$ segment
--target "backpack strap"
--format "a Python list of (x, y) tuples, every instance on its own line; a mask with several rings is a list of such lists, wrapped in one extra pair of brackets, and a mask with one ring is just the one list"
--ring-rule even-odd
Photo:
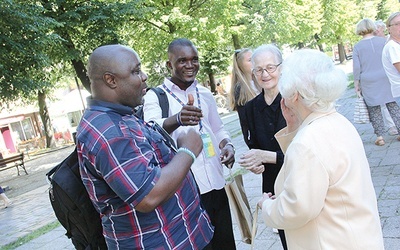
[(163, 89), (156, 87), (155, 88), (151, 88), (156, 94), (158, 98), (159, 102), (162, 112), (162, 118), (166, 118), (168, 117), (169, 109), (169, 105), (168, 98), (165, 91)]

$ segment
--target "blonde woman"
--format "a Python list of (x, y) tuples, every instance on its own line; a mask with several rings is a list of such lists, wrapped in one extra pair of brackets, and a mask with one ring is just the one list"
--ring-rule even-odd
[(244, 115), (244, 106), (249, 100), (253, 99), (256, 95), (260, 93), (260, 87), (255, 85), (254, 81), (252, 79), (252, 64), (251, 62), (252, 50), (248, 48), (243, 48), (245, 49), (236, 50), (233, 56), (231, 87), (229, 95), (230, 105), (231, 109), (238, 112), (239, 117), (241, 126), (242, 128), (242, 123)]

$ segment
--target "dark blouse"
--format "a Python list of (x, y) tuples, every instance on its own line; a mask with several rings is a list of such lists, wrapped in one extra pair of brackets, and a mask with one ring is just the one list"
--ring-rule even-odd
[(242, 128), (244, 139), (250, 149), (257, 149), (273, 151), (277, 153), (277, 157), (276, 164), (264, 164), (265, 170), (263, 173), (263, 192), (272, 192), (274, 195), (274, 186), (275, 180), (283, 164), (284, 155), (274, 135), (280, 130), (286, 126), (286, 122), (282, 114), (280, 103), (282, 98), (279, 93), (271, 105), (269, 105), (265, 102), (264, 95), (264, 90), (257, 96), (245, 104), (244, 111), (244, 117), (241, 121)]

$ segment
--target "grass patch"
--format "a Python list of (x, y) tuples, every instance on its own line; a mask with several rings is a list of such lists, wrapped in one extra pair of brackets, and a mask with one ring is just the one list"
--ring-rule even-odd
[(11, 243), (4, 246), (0, 247), (0, 250), (9, 250), (14, 249), (32, 240), (37, 238), (42, 235), (47, 233), (60, 226), (61, 225), (58, 220), (54, 222), (40, 228), (25, 236), (19, 238), (15, 241)]
[(348, 89), (352, 89), (353, 88), (354, 90), (354, 77), (352, 73), (350, 74), (348, 74)]
[(239, 136), (242, 136), (242, 132), (240, 129), (239, 131), (235, 132), (237, 133), (231, 134), (231, 139), (233, 139)]

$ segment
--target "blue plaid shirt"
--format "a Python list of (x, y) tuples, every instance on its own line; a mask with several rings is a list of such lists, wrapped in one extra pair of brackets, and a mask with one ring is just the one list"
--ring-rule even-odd
[(78, 155), (82, 179), (91, 199), (101, 216), (103, 227), (103, 232), (109, 249), (203, 249), (213, 236), (213, 229), (208, 216), (201, 206), (198, 189), (190, 172), (188, 173), (181, 186), (176, 192), (174, 196), (151, 212), (143, 213), (135, 210), (135, 206), (150, 192), (160, 177), (162, 167), (169, 163), (174, 156), (174, 152), (165, 144), (162, 136), (143, 121), (134, 116), (131, 108), (124, 106), (95, 100), (88, 98), (89, 107), (85, 112), (77, 130), (77, 139)]

